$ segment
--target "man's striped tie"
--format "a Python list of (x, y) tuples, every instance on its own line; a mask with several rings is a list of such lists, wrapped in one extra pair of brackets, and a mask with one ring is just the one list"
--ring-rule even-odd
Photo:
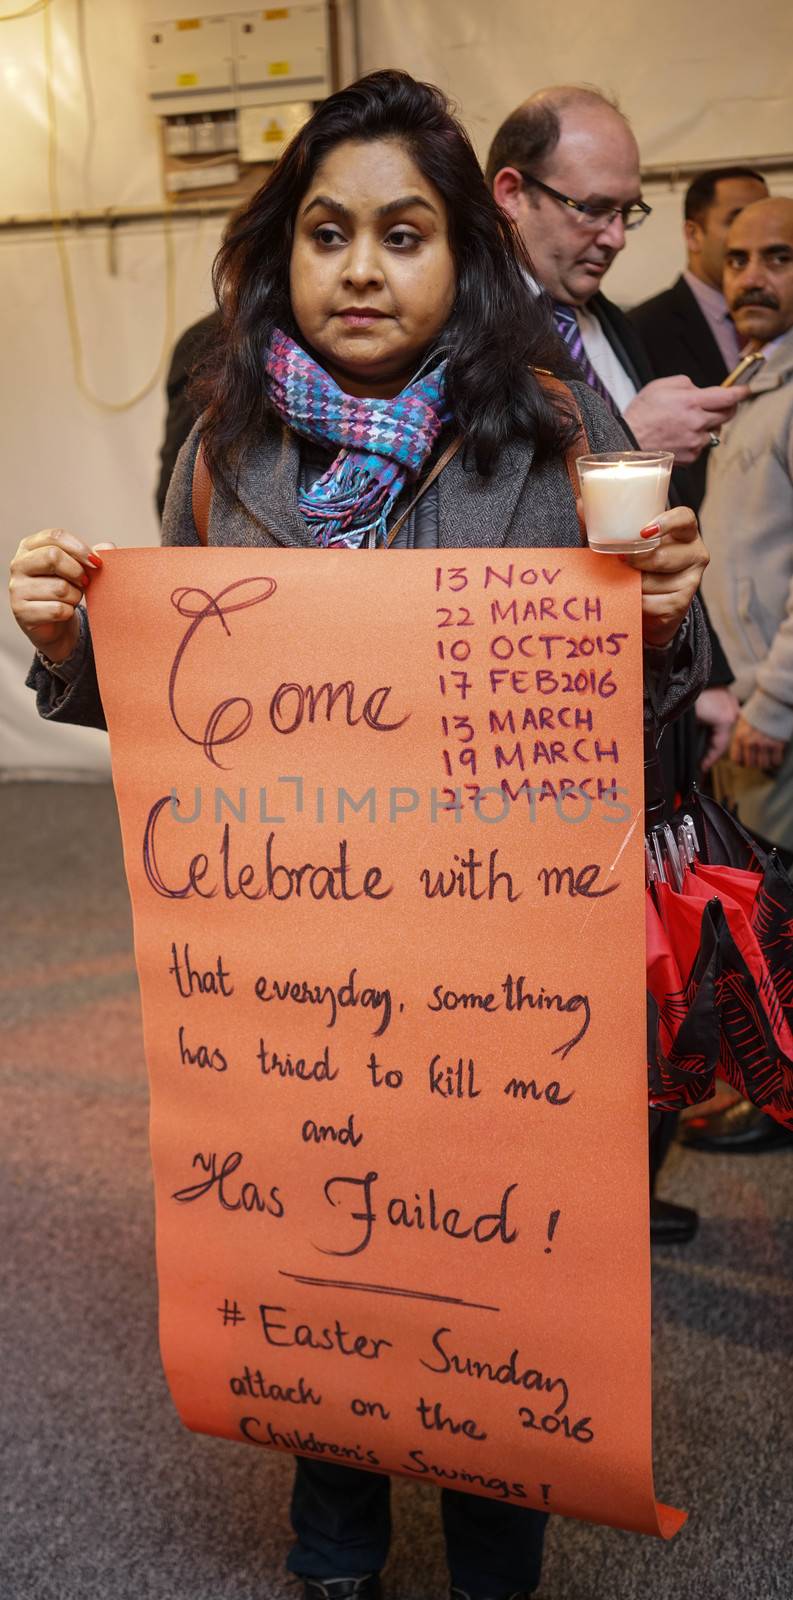
[(587, 355), (574, 307), (558, 302), (553, 302), (553, 314), (557, 330), (564, 341), (573, 360), (579, 368), (584, 379), (605, 402), (614, 415), (619, 415), (618, 409), (610, 393), (597, 374)]

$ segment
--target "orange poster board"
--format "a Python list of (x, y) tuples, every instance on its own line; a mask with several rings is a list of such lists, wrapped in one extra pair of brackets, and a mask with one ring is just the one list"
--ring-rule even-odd
[(187, 1427), (253, 1444), (398, 1474), (668, 1538), (684, 1518), (656, 1503), (652, 1481), (642, 811), (641, 658), (638, 577), (621, 564), (581, 551), (307, 552), (270, 550), (113, 551), (91, 587), (91, 623), (108, 726), (133, 912), (151, 1090), (162, 1355), (173, 1398)]

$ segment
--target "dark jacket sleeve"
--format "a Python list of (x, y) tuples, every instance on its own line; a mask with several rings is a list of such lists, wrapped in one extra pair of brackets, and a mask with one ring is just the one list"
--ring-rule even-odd
[(107, 725), (99, 691), (95, 661), (87, 615), (81, 611), (81, 641), (64, 667), (68, 675), (68, 681), (49, 669), (37, 654), (26, 677), (26, 685), (35, 692), (37, 712), (46, 720), (75, 724), (106, 730)]
[(709, 682), (711, 660), (710, 641), (701, 603), (696, 596), (687, 615), (667, 650), (659, 650), (644, 646), (645, 723), (663, 727), (677, 718), (692, 705)]
[(167, 410), (164, 435), (160, 455), (160, 472), (156, 498), (159, 515), (162, 519), (168, 488), (179, 451), (193, 428), (198, 413), (189, 393), (190, 379), (209, 347), (219, 324), (219, 313), (213, 313), (187, 329), (174, 347), (166, 385)]

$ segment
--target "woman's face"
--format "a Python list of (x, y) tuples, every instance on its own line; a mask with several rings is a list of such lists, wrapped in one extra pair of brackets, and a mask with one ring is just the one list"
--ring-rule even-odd
[(448, 320), (455, 296), (455, 269), (448, 238), (446, 206), (440, 194), (422, 174), (400, 142), (386, 140), (362, 143), (349, 141), (335, 147), (316, 171), (298, 209), (290, 267), (291, 306), (301, 336), (342, 389), (352, 395), (388, 398), (398, 393), (411, 378), (426, 351)]

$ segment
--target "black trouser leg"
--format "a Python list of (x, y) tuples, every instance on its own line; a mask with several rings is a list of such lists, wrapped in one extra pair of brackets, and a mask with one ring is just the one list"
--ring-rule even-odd
[(390, 1538), (390, 1482), (388, 1476), (298, 1456), (291, 1506), (291, 1519), (297, 1540), (288, 1557), (287, 1568), (302, 1576), (315, 1578), (358, 1577), (381, 1570), (387, 1557)]
[(674, 1140), (679, 1118), (679, 1112), (652, 1110), (650, 1116), (650, 1193), (654, 1193), (658, 1175)]
[(463, 1589), (476, 1600), (532, 1592), (540, 1582), (544, 1534), (548, 1518), (545, 1513), (510, 1503), (451, 1490), (442, 1490), (442, 1512), (448, 1564), (453, 1586)]

